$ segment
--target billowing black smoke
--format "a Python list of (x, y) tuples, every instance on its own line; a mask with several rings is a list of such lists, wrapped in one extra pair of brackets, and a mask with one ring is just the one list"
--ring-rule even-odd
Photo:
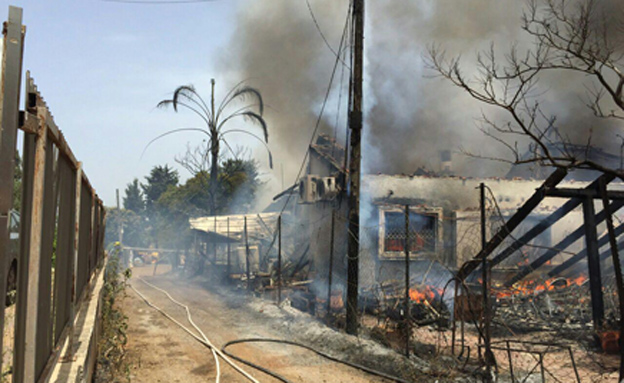
[[(491, 41), (502, 54), (516, 41), (521, 48), (530, 47), (533, 39), (521, 30), (521, 16), (526, 3), (516, 0), (478, 0), (468, 1), (446, 0), (376, 0), (367, 2), (366, 19), (365, 106), (366, 112), (363, 159), (364, 169), (369, 172), (410, 173), (422, 166), (438, 171), (440, 150), (454, 151), (454, 171), (459, 174), (477, 176), (505, 174), (509, 166), (496, 162), (482, 163), (459, 154), (460, 150), (496, 157), (508, 156), (507, 151), (479, 132), (475, 125), (482, 112), (502, 121), (508, 117), (503, 112), (485, 106), (442, 79), (430, 77), (434, 73), (425, 69), (424, 60), (428, 45), (439, 42), (451, 56), (463, 55), (465, 73), (475, 72), (476, 52), (489, 48)], [(248, 0), (240, 3), (238, 23), (225, 64), (260, 89), (272, 109), (267, 113), (276, 162), (284, 164), (287, 184), (294, 180), (313, 130), (335, 59), (316, 29), (305, 0), (278, 0), (264, 1)], [(585, 142), (589, 128), (594, 127), (594, 143), (604, 146), (615, 141), (611, 150), (619, 153), (614, 137), (619, 125), (597, 121), (585, 106), (586, 85), (592, 84), (587, 77), (579, 74), (553, 72), (540, 79), (540, 88), (549, 92), (543, 96), (545, 113), (556, 116), (558, 125), (574, 141)], [(335, 51), (338, 46), (347, 14), (348, 0), (309, 0), (321, 29)], [(343, 92), (341, 118), (336, 118), (340, 86), (335, 85), (321, 129), (327, 133), (338, 133), (339, 140), (345, 140), (346, 75), (341, 87)], [(619, 19), (612, 16), (622, 14), (622, 6), (618, 0), (600, 1), (607, 15), (607, 28), (615, 37), (621, 34)], [(339, 83), (342, 69), (339, 65), (335, 83)]]

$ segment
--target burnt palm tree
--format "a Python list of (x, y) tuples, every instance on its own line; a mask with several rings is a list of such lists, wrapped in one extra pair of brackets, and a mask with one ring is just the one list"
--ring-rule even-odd
[[(267, 125), (263, 117), (264, 103), (260, 92), (254, 88), (240, 83), (230, 90), (216, 109), (215, 106), (215, 80), (211, 79), (212, 92), (209, 106), (192, 85), (180, 86), (175, 90), (171, 99), (162, 100), (156, 107), (165, 108), (172, 106), (176, 113), (182, 108), (192, 112), (198, 116), (203, 122), (203, 127), (188, 127), (171, 130), (160, 135), (149, 142), (146, 148), (155, 141), (168, 135), (181, 132), (199, 132), (207, 136), (204, 160), (210, 162), (210, 191), (212, 203), (210, 209), (212, 215), (216, 210), (215, 201), (217, 188), (220, 156), (222, 143), (236, 158), (236, 154), (226, 139), (227, 135), (235, 133), (249, 135), (262, 143), (267, 150), (269, 157), (269, 165), (272, 170), (272, 157), (267, 145), (268, 141), (268, 134)], [(229, 128), (233, 121), (239, 119), (243, 119), (259, 127), (263, 133), (262, 137), (245, 129), (239, 128)], [(235, 109), (234, 105), (243, 103), (243, 106)]]

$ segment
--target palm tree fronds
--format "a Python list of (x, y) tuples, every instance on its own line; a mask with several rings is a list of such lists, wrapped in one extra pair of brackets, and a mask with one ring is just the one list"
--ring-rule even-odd
[(175, 109), (181, 97), (185, 98), (196, 105), (211, 119), (211, 114), (209, 109), (207, 105), (204, 101), (200, 94), (196, 91), (193, 85), (187, 85), (178, 87), (175, 91), (172, 99), (173, 103)]
[(141, 158), (142, 158), (144, 154), (151, 144), (163, 137), (176, 133), (186, 131), (197, 131), (206, 134), (206, 133), (203, 129), (197, 128), (181, 128), (179, 129), (175, 129), (164, 133), (159, 135), (153, 139), (146, 145), (141, 154)]
[(272, 154), (267, 144), (258, 136), (252, 133), (245, 130), (239, 129), (231, 129), (220, 134), (222, 141), (223, 139), (222, 137), (229, 133), (239, 133), (246, 134), (254, 138), (263, 144), (268, 153), (269, 157), (269, 163), (270, 169), (273, 169), (273, 163)]
[(256, 89), (252, 87), (248, 86), (242, 86), (235, 91), (232, 95), (230, 99), (234, 99), (239, 98), (244, 99), (248, 96), (255, 98), (258, 104), (259, 114), (262, 115), (264, 111), (264, 105), (261, 93)]
[[(157, 108), (159, 108), (164, 109), (173, 104), (173, 100), (162, 100), (157, 104)], [(174, 108), (177, 112), (177, 110), (174, 104)]]
[(266, 122), (261, 115), (251, 111), (246, 111), (241, 113), (242, 116), (247, 119), (258, 124), (262, 128), (264, 135), (265, 142), (268, 143), (268, 131)]
[(176, 107), (180, 96), (185, 96), (190, 99), (192, 94), (196, 94), (194, 87), (191, 85), (182, 85), (184, 86), (179, 86), (174, 92), (172, 100), (173, 102), (174, 108)]

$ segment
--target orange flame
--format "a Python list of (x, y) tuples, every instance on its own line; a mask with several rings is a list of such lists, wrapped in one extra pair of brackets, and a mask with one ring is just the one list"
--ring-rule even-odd
[(586, 276), (582, 275), (574, 279), (564, 279), (564, 284), (558, 284), (555, 282), (561, 281), (561, 278), (552, 278), (547, 280), (542, 284), (538, 283), (533, 280), (527, 280), (517, 283), (510, 289), (503, 291), (496, 292), (496, 298), (504, 298), (514, 296), (525, 296), (534, 295), (541, 292), (559, 290), (573, 285), (580, 286), (587, 280)]
[(435, 300), (436, 296), (440, 296), (443, 292), (442, 290), (432, 286), (427, 285), (421, 288), (410, 288), (409, 293), (410, 299), (418, 303), (423, 303), (426, 301), (431, 303)]

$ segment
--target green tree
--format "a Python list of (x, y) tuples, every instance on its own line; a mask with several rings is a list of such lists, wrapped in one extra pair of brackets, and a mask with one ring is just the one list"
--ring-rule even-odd
[(150, 175), (145, 177), (146, 183), (141, 185), (143, 192), (145, 203), (145, 207), (149, 216), (155, 212), (154, 208), (156, 202), (165, 191), (171, 186), (177, 186), (179, 179), (178, 173), (167, 165), (162, 166), (156, 166), (150, 171)]
[[(210, 106), (206, 103), (192, 85), (179, 87), (175, 90), (171, 99), (162, 100), (157, 106), (163, 108), (172, 106), (176, 112), (182, 107), (194, 113), (201, 118), (204, 126), (202, 128), (190, 127), (171, 130), (153, 139), (148, 145), (156, 140), (173, 133), (192, 131), (203, 133), (207, 138), (205, 154), (211, 154), (204, 157), (205, 162), (210, 161), (210, 210), (213, 215), (218, 209), (217, 201), (219, 166), (219, 161), (222, 143), (235, 155), (225, 136), (234, 133), (246, 134), (255, 138), (266, 146), (268, 142), (268, 134), (267, 125), (263, 117), (264, 103), (260, 92), (254, 88), (240, 84), (230, 90), (217, 108), (215, 108), (215, 82), (213, 78), (211, 82), (212, 88)], [(243, 129), (223, 129), (229, 122), (238, 118), (243, 118), (254, 123), (262, 129), (263, 139), (255, 134)], [(253, 101), (229, 113), (230, 107), (238, 102), (244, 102), (249, 96)], [(272, 169), (272, 158), (269, 150), (269, 164)]]
[(145, 220), (143, 217), (131, 210), (112, 208), (107, 208), (107, 218), (105, 238), (105, 245), (107, 249), (113, 243), (118, 242), (120, 225), (123, 225), (123, 241), (124, 245), (134, 247), (147, 247), (148, 243), (147, 228)]
[[(258, 191), (262, 184), (259, 178), (258, 165), (255, 160), (227, 159), (223, 163), (219, 170), (219, 185), (216, 195), (218, 209), (215, 213), (238, 213), (248, 211), (254, 203)], [(160, 212), (170, 217), (180, 217), (179, 221), (186, 221), (192, 217), (204, 216), (212, 213), (211, 209), (210, 180), (206, 173), (200, 171), (194, 176), (188, 179), (184, 184), (174, 188), (170, 188), (162, 195), (157, 204)]]
[(142, 194), (138, 179), (136, 177), (132, 183), (128, 184), (125, 190), (125, 195), (123, 199), (123, 203), (124, 209), (132, 211), (140, 215), (143, 212), (145, 205)]
[(255, 202), (258, 191), (263, 183), (259, 180), (258, 163), (254, 160), (237, 159), (228, 159), (223, 162), (219, 177), (219, 196), (225, 211), (229, 213), (243, 213), (249, 211)]

